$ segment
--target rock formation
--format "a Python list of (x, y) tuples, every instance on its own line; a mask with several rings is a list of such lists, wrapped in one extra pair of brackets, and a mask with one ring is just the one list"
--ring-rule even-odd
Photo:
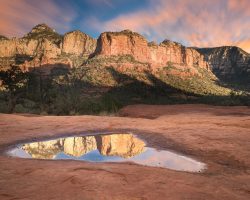
[[(92, 58), (103, 58), (103, 63), (97, 63), (107, 66), (111, 66), (126, 71), (127, 68), (135, 68), (139, 71), (150, 70), (154, 72), (168, 67), (168, 73), (174, 75), (181, 77), (190, 77), (197, 76), (202, 77), (206, 76), (213, 77), (212, 69), (217, 76), (224, 79), (227, 78), (244, 77), (249, 80), (250, 70), (250, 55), (238, 48), (234, 47), (225, 47), (206, 49), (188, 48), (178, 43), (167, 40), (163, 41), (159, 45), (153, 42), (149, 42), (140, 34), (127, 30), (119, 32), (106, 32), (101, 34), (97, 41), (81, 31), (74, 31), (61, 35), (45, 24), (39, 24), (32, 29), (28, 34), (21, 38), (15, 38), (9, 39), (0, 35), (0, 69), (6, 69), (12, 64), (18, 65), (24, 70), (28, 70), (40, 68), (46, 70), (50, 73), (50, 69), (60, 66), (69, 68), (72, 67), (86, 66), (86, 64), (90, 63)], [(109, 58), (122, 56), (132, 56), (134, 60), (125, 61), (121, 62), (118, 58), (114, 63)]]
[(82, 56), (88, 57), (92, 53), (93, 53), (96, 47), (96, 40), (85, 34), (79, 31), (75, 31), (68, 33), (63, 36), (57, 33), (52, 29), (45, 24), (39, 24), (32, 29), (28, 34), (21, 38), (15, 38), (9, 39), (5, 37), (1, 36), (0, 39), (0, 68), (4, 69), (9, 67), (11, 63), (12, 64), (20, 65), (23, 70), (28, 70), (36, 68), (40, 68), (49, 69), (55, 67), (64, 65), (66, 67), (73, 67), (73, 61), (71, 58), (72, 55), (80, 60)]
[(194, 66), (197, 66), (204, 69), (209, 70), (209, 64), (204, 60), (204, 56), (202, 55), (196, 50), (192, 48), (187, 48), (178, 43), (167, 40), (164, 41), (158, 45), (154, 43), (149, 43), (143, 36), (128, 30), (118, 32), (106, 32), (101, 34), (98, 40), (95, 55), (108, 56), (131, 55), (139, 62), (148, 63), (153, 69), (158, 68), (166, 67), (170, 64), (178, 68), (186, 69), (190, 69), (194, 74), (198, 73)]
[(213, 72), (221, 79), (226, 81), (229, 80), (248, 82), (250, 85), (250, 54), (237, 47), (227, 46), (223, 47), (211, 48), (205, 48), (197, 49), (198, 51), (204, 55), (206, 60), (210, 65), (212, 69)]
[[(110, 57), (111, 56), (131, 55), (136, 61), (150, 65), (152, 70), (166, 66), (170, 64), (173, 65), (180, 70), (189, 70), (189, 75), (195, 75), (199, 74), (197, 70), (194, 66), (197, 66), (209, 70), (209, 67), (202, 57), (195, 49), (187, 48), (177, 43), (166, 40), (159, 45), (153, 43), (149, 43), (144, 37), (137, 33), (127, 30), (119, 32), (110, 32), (102, 33), (97, 41), (89, 36), (79, 31), (67, 32), (63, 37), (45, 24), (41, 24), (34, 27), (30, 32), (22, 38), (18, 39), (17, 38), (9, 39), (1, 36), (0, 43), (0, 62), (1, 68), (5, 68), (12, 64), (18, 64), (25, 70), (29, 70), (30, 68), (41, 67), (49, 68), (49, 66), (55, 67), (57, 64), (64, 65), (67, 67), (71, 67), (76, 65), (73, 60), (72, 56), (78, 60), (81, 60), (84, 56), (87, 60), (90, 55)], [(123, 63), (124, 66), (129, 65), (129, 63)]]
[(56, 33), (50, 28), (46, 25), (44, 24), (43, 24), (35, 26), (30, 33), (26, 34), (23, 38), (17, 39), (19, 38), (5, 39), (0, 39), (0, 57), (13, 57), (17, 55), (22, 55), (34, 57), (34, 56), (43, 55), (41, 54), (48, 56), (52, 55), (52, 57), (55, 57), (61, 53), (58, 44), (62, 38), (63, 37)]
[(88, 56), (95, 51), (96, 47), (96, 40), (85, 34), (80, 31), (72, 31), (74, 32), (70, 32), (64, 35), (62, 43), (62, 52), (66, 53), (67, 54), (73, 54), (79, 56), (87, 55)]

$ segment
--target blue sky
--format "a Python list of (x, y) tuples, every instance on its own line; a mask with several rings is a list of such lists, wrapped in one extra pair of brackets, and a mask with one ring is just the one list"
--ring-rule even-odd
[[(59, 5), (64, 9), (70, 8), (74, 10), (75, 15), (70, 24), (70, 30), (78, 29), (83, 31), (89, 34), (94, 37), (99, 37), (100, 32), (88, 24), (88, 20), (94, 18), (98, 19), (103, 22), (110, 20), (120, 15), (129, 13), (137, 10), (142, 9), (147, 6), (148, 0), (125, 0), (127, 1), (121, 0), (112, 1), (108, 0), (74, 0), (76, 1), (55, 0), (55, 3)], [(66, 32), (63, 29), (59, 32)]]
[(19, 37), (31, 30), (36, 24), (45, 23), (54, 28), (60, 33), (78, 29), (96, 38), (104, 31), (118, 31), (128, 29), (138, 32), (145, 36), (149, 41), (154, 40), (158, 42), (168, 39), (183, 43), (184, 45), (193, 46), (207, 47), (229, 45), (237, 45), (250, 53), (250, 0), (0, 0), (0, 34), (10, 37), (16, 36)]

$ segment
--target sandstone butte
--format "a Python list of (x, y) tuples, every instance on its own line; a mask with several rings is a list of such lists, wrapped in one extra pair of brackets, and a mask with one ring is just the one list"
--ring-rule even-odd
[[(63, 36), (59, 35), (55, 31), (44, 24), (40, 24), (33, 28), (31, 32), (21, 38), (16, 38), (8, 39), (3, 36), (0, 40), (0, 64), (1, 68), (5, 68), (12, 64), (19, 63), (23, 70), (28, 70), (35, 67), (52, 67), (60, 65), (64, 65), (70, 67), (74, 67), (74, 59), (79, 60), (84, 58), (87, 59), (91, 57), (105, 57), (127, 55), (133, 56), (136, 61), (149, 65), (152, 70), (165, 67), (169, 64), (173, 65), (182, 70), (189, 69), (193, 74), (198, 73), (197, 69), (194, 66), (202, 68), (210, 71), (210, 68), (203, 55), (193, 48), (187, 48), (178, 43), (167, 40), (164, 41), (158, 45), (153, 42), (148, 42), (144, 37), (137, 33), (127, 30), (119, 32), (106, 32), (101, 34), (97, 41), (86, 34), (79, 31), (74, 31), (67, 33)], [(129, 66), (125, 62), (123, 66)]]
[(115, 55), (132, 55), (137, 60), (141, 62), (149, 63), (153, 67), (159, 67), (166, 66), (170, 62), (174, 64), (186, 66), (191, 67), (195, 65), (208, 70), (210, 65), (204, 60), (204, 56), (202, 55), (196, 50), (192, 48), (187, 48), (182, 45), (178, 43), (167, 40), (164, 41), (158, 45), (156, 43), (152, 42), (149, 43), (144, 37), (137, 33), (133, 32), (129, 30), (125, 30), (120, 32), (108, 32), (102, 33), (98, 39), (95, 54), (100, 55), (108, 56)]

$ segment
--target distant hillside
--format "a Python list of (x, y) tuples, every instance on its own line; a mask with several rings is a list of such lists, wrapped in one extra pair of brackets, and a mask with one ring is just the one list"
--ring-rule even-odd
[[(15, 100), (17, 104), (14, 112), (25, 112), (55, 114), (79, 114), (98, 113), (103, 111), (114, 112), (123, 106), (136, 103), (159, 104), (194, 103), (208, 103), (218, 105), (250, 105), (249, 94), (245, 89), (236, 88), (238, 83), (249, 81), (249, 54), (236, 47), (226, 47), (206, 49), (201, 49), (186, 47), (179, 43), (168, 40), (165, 40), (159, 44), (147, 41), (141, 34), (128, 30), (117, 32), (103, 32), (97, 40), (78, 30), (61, 35), (45, 24), (38, 24), (29, 33), (20, 38), (7, 38), (0, 35), (0, 70), (4, 71), (10, 69), (14, 65), (20, 67), (23, 71), (27, 71), (29, 76), (27, 86), (23, 88), (25, 92)], [(0, 91), (0, 112), (5, 112), (9, 101), (8, 92), (2, 87)], [(223, 85), (222, 81), (234, 80), (234, 85)]]
[(250, 84), (250, 54), (246, 52), (240, 48), (232, 46), (223, 46), (225, 47), (207, 48), (201, 48), (197, 49), (198, 51), (204, 55), (206, 60), (209, 64), (214, 74), (220, 79), (227, 82), (230, 81), (241, 83), (245, 83)]

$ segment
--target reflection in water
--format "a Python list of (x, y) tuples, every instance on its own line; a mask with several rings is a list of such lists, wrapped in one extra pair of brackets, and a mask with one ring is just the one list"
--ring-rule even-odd
[(129, 161), (148, 166), (152, 166), (163, 167), (171, 169), (183, 171), (198, 172), (204, 170), (206, 165), (195, 160), (169, 151), (160, 151), (147, 147), (143, 141), (131, 134), (125, 133), (127, 134), (113, 134), (90, 136), (61, 138), (59, 139), (25, 144), (13, 149), (7, 153), (10, 154), (8, 155), (25, 158), (50, 159), (69, 159), (90, 161), (97, 162), (122, 162)]

